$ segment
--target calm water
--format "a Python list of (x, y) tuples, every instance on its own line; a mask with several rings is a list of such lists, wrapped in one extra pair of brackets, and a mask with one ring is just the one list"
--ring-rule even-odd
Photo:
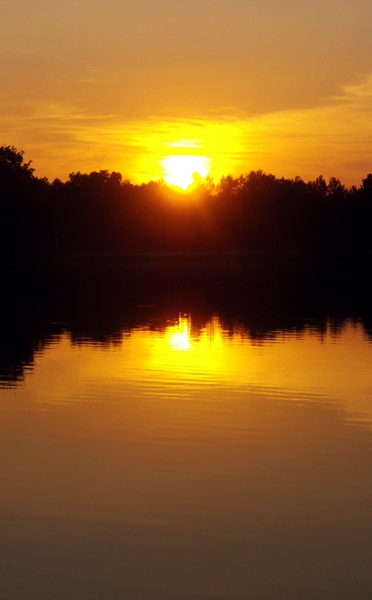
[[(336, 312), (332, 297), (323, 292), (318, 296), (332, 307), (320, 305), (307, 290), (289, 306), (279, 295), (282, 285), (269, 294), (249, 284), (219, 310), (210, 307), (229, 288), (213, 281), (211, 296), (180, 302), (179, 288), (166, 283), (160, 295), (142, 288), (134, 292), (124, 283), (120, 292), (101, 284), (93, 289), (84, 282), (79, 293), (61, 295), (58, 280), (53, 303), (43, 294), (25, 299), (16, 294), (2, 309), (0, 355), (0, 528), (0, 599), (8, 600), (343, 600), (372, 598), (372, 336), (363, 305), (352, 311), (346, 300)], [(310, 304), (317, 308), (311, 317)]]

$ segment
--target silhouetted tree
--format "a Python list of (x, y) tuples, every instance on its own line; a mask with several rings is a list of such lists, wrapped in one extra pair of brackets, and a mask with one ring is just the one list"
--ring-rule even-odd
[(33, 176), (34, 169), (31, 166), (31, 161), (24, 163), (24, 152), (18, 150), (13, 146), (0, 146), (0, 178), (1, 186), (12, 183), (17, 184), (24, 181), (29, 181)]
[(25, 163), (23, 153), (12, 146), (1, 146), (0, 152), (0, 242), (2, 255), (26, 252), (34, 254), (125, 253), (230, 251), (248, 253), (264, 253), (270, 256), (303, 253), (321, 256), (332, 254), (369, 255), (372, 251), (371, 227), (372, 223), (372, 174), (368, 174), (359, 188), (348, 188), (338, 179), (332, 176), (327, 184), (323, 176), (306, 183), (298, 176), (292, 179), (276, 177), (259, 170), (235, 177), (228, 175), (215, 184), (211, 179), (206, 179), (186, 196), (165, 185), (163, 181), (153, 181), (140, 185), (133, 184), (119, 173), (102, 170), (89, 173), (73, 172), (65, 183), (56, 178), (52, 184), (36, 177), (30, 161)]
[(372, 199), (372, 175), (370, 172), (362, 181), (362, 187), (361, 187), (363, 194), (371, 199)]
[(46, 179), (39, 179), (34, 176), (34, 170), (31, 166), (31, 161), (25, 163), (23, 151), (19, 151), (13, 146), (0, 146), (0, 227), (1, 243), (3, 252), (16, 253), (28, 251), (35, 243), (35, 226), (38, 222), (38, 218), (42, 219), (43, 215), (40, 204), (45, 195), (48, 184)]

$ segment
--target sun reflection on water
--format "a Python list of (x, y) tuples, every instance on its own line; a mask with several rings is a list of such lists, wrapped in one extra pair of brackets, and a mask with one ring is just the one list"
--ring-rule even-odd
[(171, 346), (171, 348), (177, 351), (187, 351), (191, 350), (190, 335), (190, 331), (191, 325), (189, 317), (180, 315), (179, 320), (177, 324), (168, 328), (166, 337), (169, 345)]
[(186, 377), (190, 380), (201, 377), (206, 381), (213, 379), (217, 376), (224, 378), (228, 367), (228, 347), (224, 343), (225, 333), (219, 320), (218, 316), (214, 316), (201, 328), (193, 322), (190, 314), (180, 313), (177, 319), (170, 322), (162, 332), (152, 337), (151, 348), (151, 355), (147, 357), (148, 363), (157, 373), (174, 377)]
[[(363, 327), (350, 321), (335, 335), (329, 327), (325, 333), (309, 327), (301, 331), (277, 331), (272, 337), (259, 341), (245, 328), (238, 323), (228, 328), (217, 313), (201, 320), (193, 314), (181, 312), (172, 318), (168, 314), (155, 326), (144, 325), (123, 333), (115, 344), (105, 344), (87, 340), (76, 343), (67, 331), (36, 354), (34, 367), (26, 370), (23, 382), (27, 407), (32, 397), (39, 405), (47, 406), (104, 398), (111, 394), (164, 396), (167, 387), (174, 394), (192, 393), (202, 385), (204, 391), (216, 385), (251, 393), (304, 402), (317, 400), (337, 403), (355, 421), (372, 424), (372, 410), (370, 401), (372, 344), (367, 340)], [(8, 385), (0, 380), (3, 395)]]

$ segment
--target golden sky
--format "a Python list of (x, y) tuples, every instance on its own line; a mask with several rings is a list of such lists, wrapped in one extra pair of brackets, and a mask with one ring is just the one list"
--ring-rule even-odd
[(0, 89), (0, 144), (10, 144), (24, 150), (26, 160), (32, 159), (37, 175), (66, 180), (70, 171), (117, 170), (135, 183), (163, 176), (166, 157), (181, 155), (205, 157), (213, 178), (229, 174), (237, 175), (259, 169), (281, 176), (314, 179), (320, 174), (339, 177), (346, 184), (359, 184), (372, 167), (372, 4), (370, 0), (316, 0), (304, 3), (292, 0), (131, 0), (17, 0), (3, 0), (0, 27), (1, 84)]

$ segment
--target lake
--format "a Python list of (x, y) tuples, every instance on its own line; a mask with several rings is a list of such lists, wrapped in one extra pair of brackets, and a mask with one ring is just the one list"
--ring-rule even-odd
[(0, 383), (1, 473), (0, 520), (1, 528), (0, 597), (9, 600), (296, 600), (372, 598), (372, 340), (369, 317), (359, 287), (326, 278), (311, 293), (300, 276), (287, 292), (293, 273), (264, 285), (267, 276), (248, 276), (233, 286), (215, 274), (205, 287), (187, 278), (164, 277), (161, 285), (151, 287), (147, 278), (135, 287), (118, 276), (108, 279), (84, 274), (57, 275), (30, 292), (22, 279), (3, 304)]

